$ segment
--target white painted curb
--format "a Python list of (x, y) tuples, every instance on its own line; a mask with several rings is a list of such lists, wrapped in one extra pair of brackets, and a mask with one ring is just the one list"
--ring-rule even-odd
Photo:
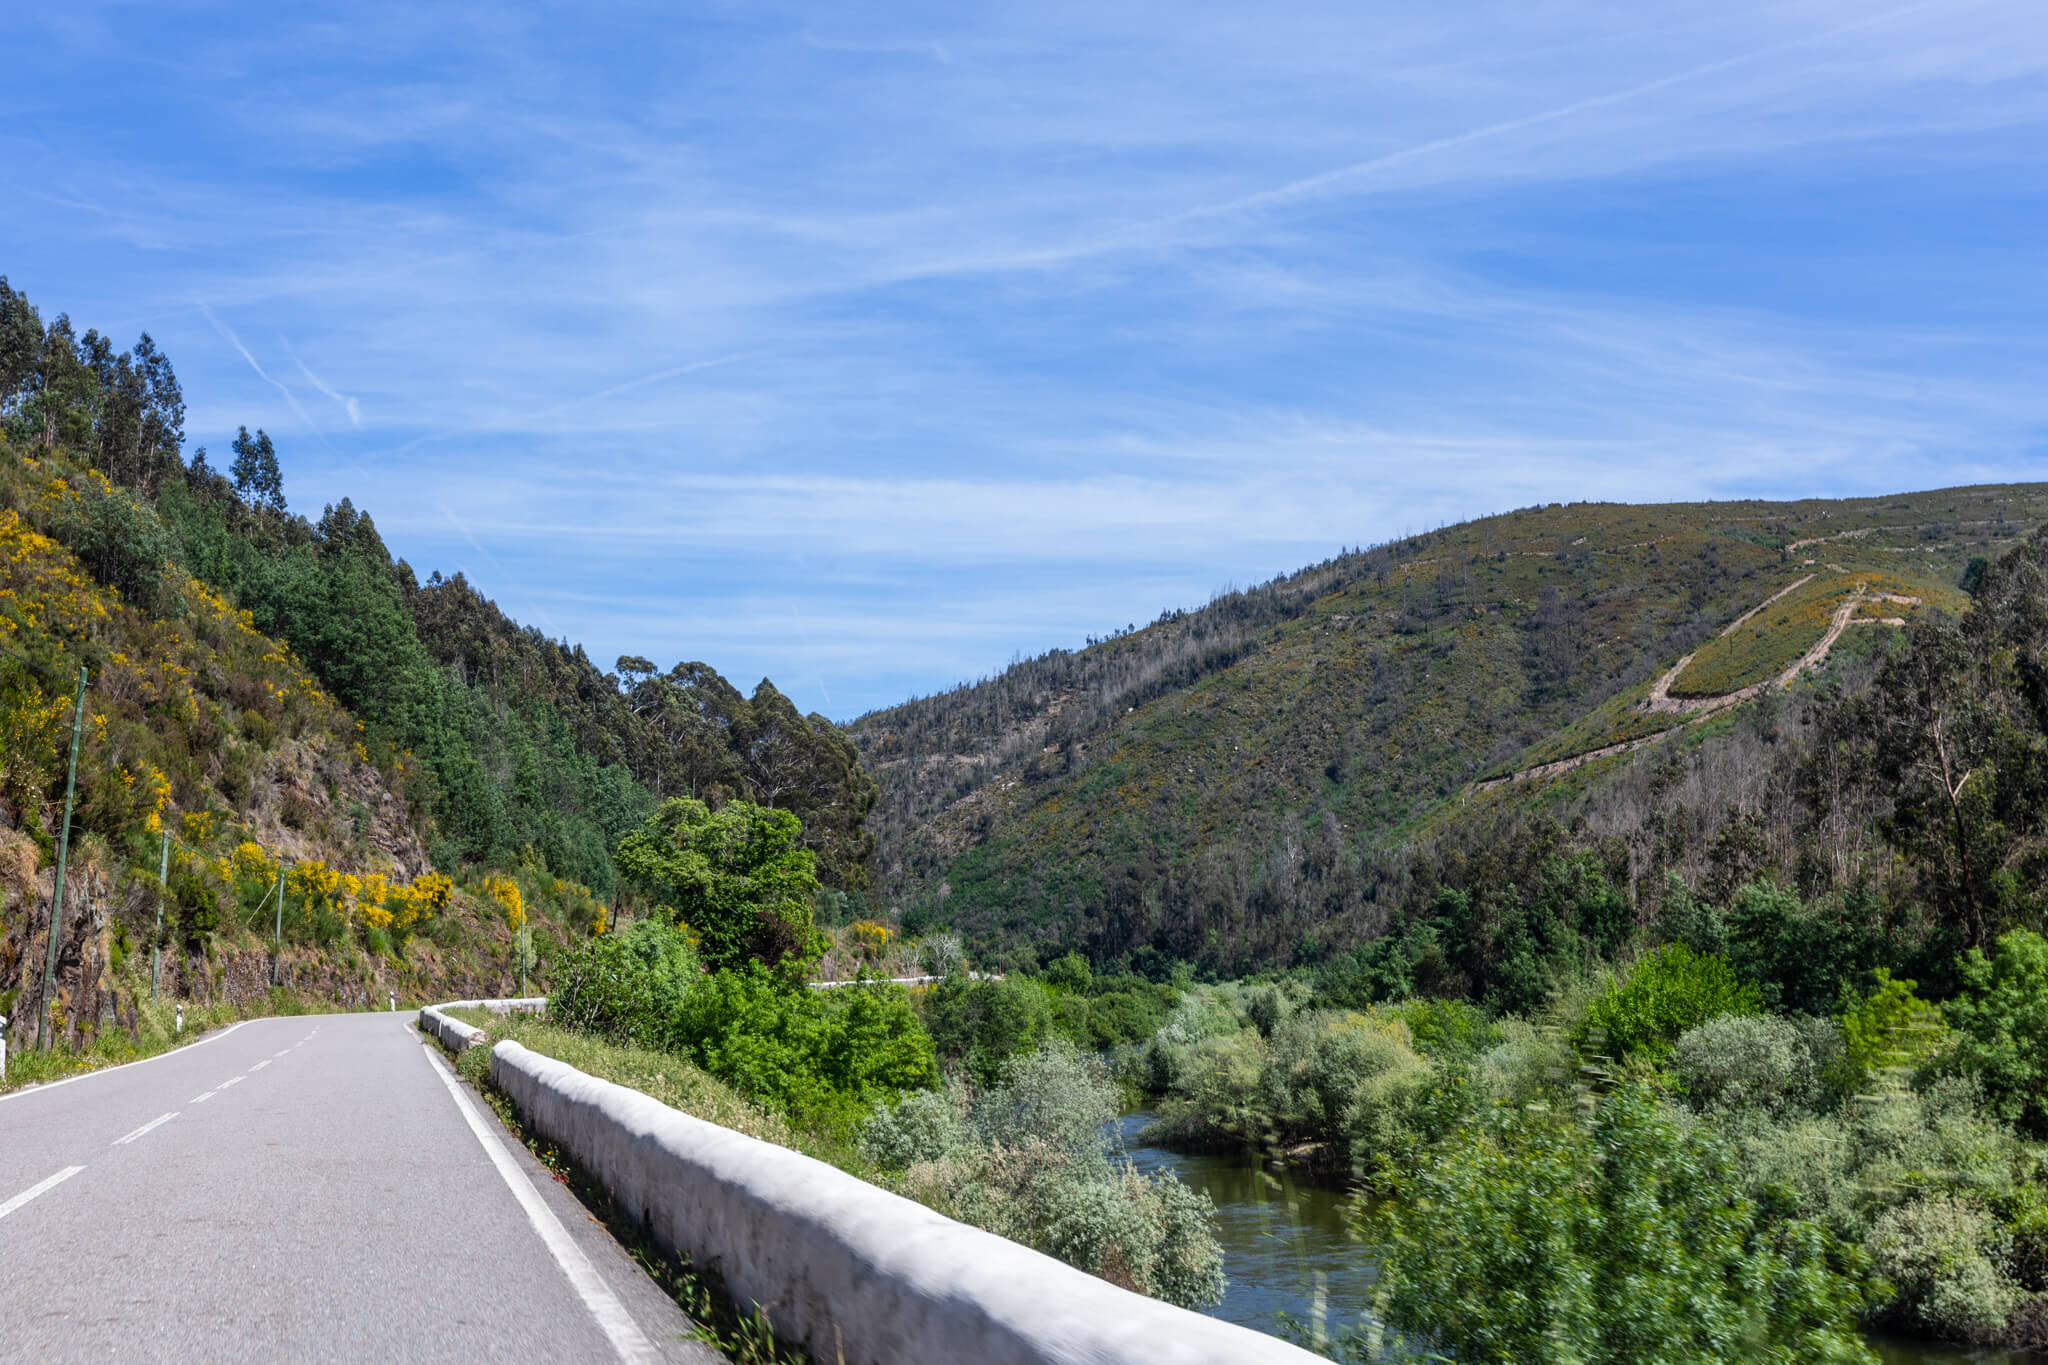
[[(535, 1132), (564, 1150), (662, 1245), (720, 1273), (737, 1301), (763, 1305), (780, 1336), (808, 1343), (815, 1359), (839, 1365), (1309, 1365), (1322, 1359), (1278, 1339), (1130, 1292), (1021, 1245), (953, 1220), (800, 1153), (716, 1126), (506, 1040), (492, 1048), (492, 1078)], [(443, 1017), (450, 1030), (477, 1031)]]

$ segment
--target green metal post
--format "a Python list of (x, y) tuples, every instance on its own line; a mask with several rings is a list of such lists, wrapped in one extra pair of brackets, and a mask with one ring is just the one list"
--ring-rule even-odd
[(152, 981), (151, 1000), (157, 1000), (159, 991), (163, 902), (167, 892), (167, 879), (169, 831), (163, 831), (162, 836), (159, 878), (160, 888), (152, 955)]
[(50, 1027), (62, 928), (62, 913), (68, 864), (69, 835), (74, 805), (76, 768), (82, 735), (85, 695), (88, 682), (88, 670), (81, 665), (74, 709), (74, 725), (67, 778), (63, 824), (60, 831), (58, 860), (47, 946), (42, 1003), (38, 1021), (38, 1049), (50, 1046)]
[(275, 891), (277, 902), (274, 935), (273, 977), (272, 984), (274, 988), (280, 984), (282, 906), (284, 893), (284, 869), (281, 861)]

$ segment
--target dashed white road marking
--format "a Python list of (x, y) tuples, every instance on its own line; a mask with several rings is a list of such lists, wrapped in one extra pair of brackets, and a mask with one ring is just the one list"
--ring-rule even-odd
[(222, 1083), (216, 1087), (216, 1093), (223, 1091), (247, 1078), (242, 1075), (237, 1075)]
[(0, 1095), (0, 1103), (18, 1100), (102, 1075), (110, 1074), (130, 1068), (144, 1066), (179, 1056), (191, 1048), (204, 1046), (230, 1034), (252, 1021), (244, 1020), (199, 1040), (154, 1056), (116, 1066), (100, 1068), (62, 1079), (27, 1087), (9, 1094)]
[(211, 1099), (219, 1092), (211, 1090), (192, 1099), (187, 1103), (195, 1105)]
[(510, 1156), (501, 1140), (488, 1128), (437, 1052), (423, 1048), (438, 1076), (449, 1091), (463, 1117), (567, 1279), (610, 1342), (619, 1359), (629, 1365), (660, 1360), (658, 1352), (587, 1257)]
[(256, 1063), (249, 1068), (250, 1075), (261, 1070), (271, 1064), (271, 1059), (265, 1059)]
[(47, 1191), (62, 1183), (83, 1170), (83, 1166), (71, 1166), (42, 1181), (0, 1205), (0, 1218), (4, 1218)]
[(131, 1143), (158, 1127), (178, 1116), (178, 1111), (173, 1111), (162, 1115), (142, 1125), (114, 1141), (113, 1145), (123, 1145)]

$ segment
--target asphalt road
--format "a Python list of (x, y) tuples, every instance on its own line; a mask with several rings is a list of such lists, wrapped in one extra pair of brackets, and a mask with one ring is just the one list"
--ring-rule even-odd
[(412, 1029), (413, 1014), (378, 1013), (253, 1020), (156, 1059), (0, 1097), (0, 1360), (719, 1361), (722, 1357), (687, 1339), (689, 1321)]

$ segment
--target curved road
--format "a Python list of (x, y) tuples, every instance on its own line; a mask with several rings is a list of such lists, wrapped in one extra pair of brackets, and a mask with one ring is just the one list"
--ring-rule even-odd
[(420, 1038), (407, 1014), (380, 1013), (253, 1020), (150, 1060), (0, 1097), (0, 1358), (11, 1360), (664, 1360), (714, 1363), (723, 1357), (690, 1340), (685, 1316)]

